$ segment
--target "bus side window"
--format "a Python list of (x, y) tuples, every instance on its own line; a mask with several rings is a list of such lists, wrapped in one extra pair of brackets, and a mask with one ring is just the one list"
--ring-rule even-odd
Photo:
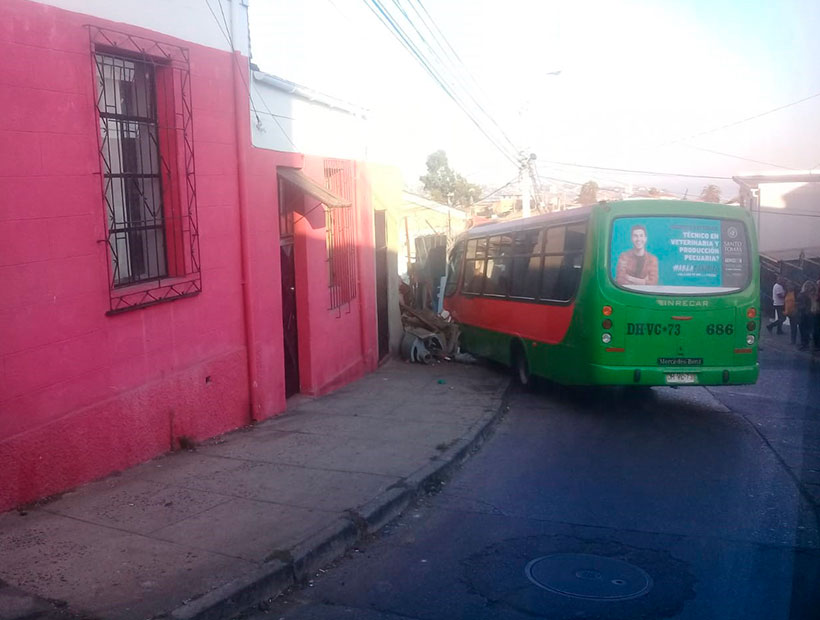
[(553, 301), (560, 300), (557, 296), (557, 289), (563, 256), (566, 229), (564, 225), (550, 227), (544, 230), (544, 249), (545, 255), (540, 280), (540, 292), (539, 299), (547, 301)]
[(545, 230), (545, 245), (544, 252), (547, 254), (560, 253), (564, 252), (565, 246), (565, 240), (566, 226), (553, 226)]
[(579, 253), (573, 253), (564, 255), (556, 284), (555, 295), (555, 300), (566, 301), (572, 299), (577, 291), (582, 271), (583, 261), (583, 255)]
[(463, 293), (480, 294), (483, 292), (486, 267), (487, 238), (470, 240), (467, 245), (467, 256), (465, 263), (463, 282)]
[(583, 266), (583, 252), (586, 240), (586, 223), (582, 222), (548, 229), (547, 234), (547, 246), (541, 280), (540, 299), (547, 301), (567, 301), (573, 298), (577, 291)]
[(533, 300), (537, 297), (541, 270), (542, 248), (541, 230), (537, 229), (518, 231), (514, 236), (512, 251), (513, 255), (512, 262), (512, 272), (509, 296)]
[(511, 234), (490, 237), (489, 241), (487, 269), (484, 290), (484, 295), (505, 296), (509, 295), (512, 266), (512, 255), (513, 239)]
[(569, 224), (566, 228), (565, 245), (564, 250), (567, 252), (583, 252), (585, 248), (586, 238), (586, 222), (578, 222), (580, 223)]
[(464, 258), (466, 244), (463, 241), (456, 244), (450, 254), (447, 270), (447, 279), (444, 293), (446, 297), (452, 296), (456, 291), (458, 286), (462, 263)]
[(544, 262), (541, 277), (540, 298), (543, 300), (560, 301), (558, 286), (563, 259), (563, 255), (548, 255), (544, 257)]

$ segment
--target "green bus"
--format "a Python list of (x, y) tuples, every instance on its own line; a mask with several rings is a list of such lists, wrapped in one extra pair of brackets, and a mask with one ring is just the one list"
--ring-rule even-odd
[(637, 200), (607, 203), (511, 221), (477, 225), (458, 238), (450, 254), (444, 306), (461, 328), (463, 350), (513, 367), (521, 383), (528, 383), (532, 375), (569, 385), (700, 385), (751, 384), (758, 378), (759, 300), (759, 265), (754, 224), (748, 212), (736, 206), (681, 201)]

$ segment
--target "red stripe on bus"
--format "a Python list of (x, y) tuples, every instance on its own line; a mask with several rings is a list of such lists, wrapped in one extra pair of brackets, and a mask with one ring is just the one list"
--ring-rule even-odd
[(604, 350), (607, 352), (625, 352), (625, 348), (619, 347), (609, 347)]
[(694, 317), (690, 316), (672, 316), (671, 318), (674, 320), (677, 320), (684, 321), (690, 320)]
[(455, 321), (467, 325), (545, 343), (556, 344), (563, 340), (569, 328), (573, 316), (574, 304), (556, 305), (483, 297), (474, 297), (455, 295), (447, 300), (448, 309)]
[(734, 349), (734, 354), (739, 354), (752, 353), (754, 349), (750, 348), (738, 348)]

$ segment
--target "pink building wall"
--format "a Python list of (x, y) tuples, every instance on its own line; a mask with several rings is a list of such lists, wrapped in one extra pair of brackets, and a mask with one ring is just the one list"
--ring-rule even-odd
[[(21, 0), (5, 0), (0, 8), (0, 288), (0, 511), (40, 498), (135, 464), (177, 447), (180, 436), (203, 439), (285, 410), (276, 166), (299, 167), (321, 184), (323, 159), (257, 149), (250, 146), (247, 94), (234, 72), (241, 66), (247, 82), (247, 57), (234, 64), (231, 54), (140, 29)], [(202, 284), (200, 294), (109, 316), (107, 229), (102, 195), (94, 71), (87, 27), (89, 23), (189, 48)], [(295, 226), (301, 391), (318, 395), (364, 374), (377, 364), (372, 210), (364, 179), (358, 179), (356, 196), (358, 291), (349, 308), (329, 310), (323, 209), (318, 208)], [(240, 209), (245, 209), (247, 303), (243, 304), (243, 242)]]

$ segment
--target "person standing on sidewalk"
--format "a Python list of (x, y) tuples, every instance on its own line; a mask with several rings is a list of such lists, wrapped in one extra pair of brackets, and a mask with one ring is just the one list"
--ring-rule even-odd
[(787, 281), (786, 286), (787, 291), (784, 300), (784, 315), (789, 319), (790, 333), (790, 343), (795, 346), (798, 332), (798, 319), (796, 311), (796, 284), (791, 281)]
[(772, 296), (775, 315), (775, 320), (771, 322), (766, 326), (768, 331), (771, 333), (773, 328), (777, 326), (777, 335), (783, 335), (782, 326), (785, 319), (784, 310), (786, 292), (784, 286), (784, 278), (778, 277), (772, 289)]
[(811, 311), (812, 307), (812, 302), (815, 300), (817, 293), (816, 287), (812, 281), (808, 280), (803, 284), (800, 292), (797, 297), (796, 304), (800, 333), (800, 343), (799, 350), (807, 350), (814, 325), (813, 316)]

